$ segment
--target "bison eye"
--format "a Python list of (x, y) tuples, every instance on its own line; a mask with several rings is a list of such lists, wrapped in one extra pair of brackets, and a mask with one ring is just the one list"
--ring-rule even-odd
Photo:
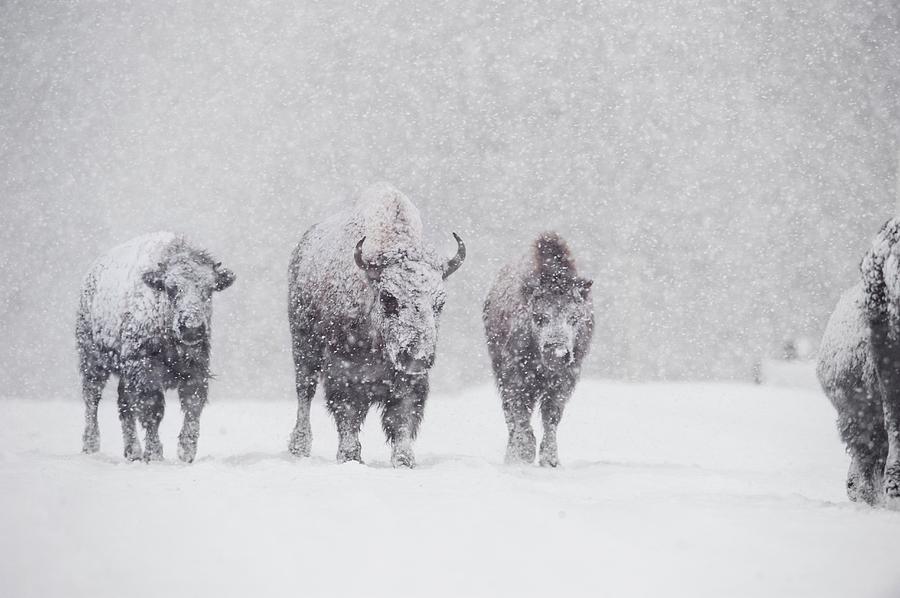
[(545, 326), (548, 322), (549, 318), (546, 314), (540, 313), (533, 313), (532, 318), (534, 323), (539, 326)]
[(383, 290), (380, 295), (380, 300), (384, 314), (389, 317), (392, 317), (397, 315), (399, 311), (399, 304), (396, 298), (391, 294)]

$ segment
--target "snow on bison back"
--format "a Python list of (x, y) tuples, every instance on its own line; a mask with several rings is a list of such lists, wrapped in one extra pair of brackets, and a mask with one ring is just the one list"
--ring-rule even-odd
[[(83, 396), (86, 412), (82, 451), (90, 454), (100, 449), (97, 409), (103, 388), (111, 375), (118, 376), (118, 405), (127, 459), (159, 460), (163, 455), (157, 429), (165, 411), (164, 391), (177, 387), (184, 416), (178, 451), (180, 460), (192, 462), (196, 454), (200, 414), (206, 402), (208, 390), (212, 293), (226, 289), (234, 282), (234, 274), (183, 238), (166, 231), (139, 237), (114, 248), (93, 264), (83, 282), (76, 327)], [(135, 431), (135, 414), (146, 432), (143, 454)]]
[(294, 250), (289, 269), (289, 314), (298, 401), (297, 421), (288, 446), (293, 455), (309, 457), (311, 444), (309, 409), (318, 381), (322, 380), (327, 406), (336, 423), (339, 436), (337, 461), (361, 461), (360, 428), (372, 403), (382, 406), (382, 427), (392, 446), (392, 465), (412, 468), (415, 464), (412, 447), (423, 412), (428, 392), (428, 372), (434, 363), (439, 318), (445, 301), (444, 280), (460, 266), (465, 257), (465, 247), (457, 235), (457, 255), (446, 261), (439, 259), (433, 248), (425, 242), (419, 212), (406, 196), (387, 183), (370, 186), (352, 207), (309, 229)]
[(900, 220), (892, 219), (885, 223), (860, 264), (861, 281), (843, 294), (829, 321), (820, 346), (817, 373), (823, 389), (838, 413), (838, 430), (852, 458), (846, 483), (850, 500), (875, 504), (885, 500), (890, 503), (900, 502), (900, 241)]

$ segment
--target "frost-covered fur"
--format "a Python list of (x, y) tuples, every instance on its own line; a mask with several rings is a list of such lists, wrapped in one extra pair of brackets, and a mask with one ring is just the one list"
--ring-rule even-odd
[[(183, 238), (164, 232), (139, 237), (113, 249), (93, 265), (84, 280), (77, 317), (76, 331), (86, 415), (83, 451), (90, 454), (100, 449), (97, 409), (102, 390), (111, 374), (118, 376), (118, 409), (123, 432), (126, 459), (162, 460), (162, 447), (158, 435), (158, 427), (164, 412), (164, 391), (177, 387), (185, 420), (179, 438), (179, 459), (190, 462), (195, 458), (199, 429), (199, 418), (207, 397), (212, 292), (227, 288), (234, 280), (234, 274), (216, 262), (204, 251), (194, 248)], [(135, 431), (135, 414), (145, 429), (145, 444), (143, 452)]]
[(538, 238), (528, 252), (518, 263), (503, 268), (495, 279), (484, 304), (483, 319), (494, 375), (501, 397), (509, 434), (506, 458), (507, 463), (534, 462), (536, 442), (530, 419), (535, 405), (540, 402), (543, 425), (543, 436), (540, 447), (540, 465), (554, 467), (558, 465), (557, 428), (564, 408), (579, 378), (581, 364), (589, 349), (594, 323), (591, 289), (592, 281), (579, 277), (569, 248), (556, 233), (545, 233)]
[(406, 196), (389, 184), (381, 183), (368, 188), (351, 208), (311, 227), (294, 250), (289, 269), (289, 316), (295, 365), (298, 414), (288, 449), (296, 456), (309, 456), (311, 443), (309, 405), (320, 377), (323, 383), (327, 406), (334, 417), (339, 434), (338, 461), (362, 460), (358, 432), (372, 403), (382, 406), (382, 427), (392, 446), (392, 465), (414, 467), (413, 445), (428, 392), (428, 371), (434, 362), (439, 318), (445, 299), (443, 280), (458, 267), (465, 254), (460, 240), (458, 257), (443, 263), (424, 241), (419, 212)]
[(847, 492), (851, 500), (874, 504), (880, 502), (883, 496), (890, 500), (900, 499), (900, 242), (900, 221), (892, 219), (883, 226), (861, 263), (861, 282), (844, 293), (829, 321), (819, 351), (818, 376), (825, 392), (837, 411), (839, 432), (852, 458), (847, 480)]

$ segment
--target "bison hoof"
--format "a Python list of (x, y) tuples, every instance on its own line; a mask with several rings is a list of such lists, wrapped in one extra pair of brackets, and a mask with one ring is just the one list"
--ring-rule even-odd
[(352, 461), (360, 463), (363, 463), (361, 456), (361, 445), (357, 442), (354, 447), (346, 448), (339, 448), (337, 452), (336, 459), (338, 463), (344, 463)]
[(143, 462), (159, 461), (163, 461), (163, 449), (161, 443), (155, 442), (157, 443), (148, 443), (143, 454)]
[(559, 460), (557, 455), (553, 454), (547, 454), (541, 453), (539, 463), (541, 467), (549, 467), (556, 468), (559, 464)]
[(533, 433), (529, 432), (524, 434), (515, 434), (510, 439), (507, 448), (505, 460), (506, 464), (514, 464), (533, 463), (535, 458), (535, 438)]
[(505, 463), (510, 465), (521, 464), (530, 464), (534, 462), (535, 457), (535, 453), (534, 449), (528, 450), (527, 448), (523, 450), (517, 449), (512, 449), (508, 448), (505, 458)]
[(192, 443), (179, 443), (178, 450), (178, 457), (180, 461), (187, 463), (192, 463), (195, 458), (197, 449), (196, 444)]
[(124, 458), (129, 461), (139, 461), (142, 457), (142, 451), (139, 443), (136, 441), (132, 443), (125, 446), (124, 453)]
[(872, 481), (861, 476), (855, 475), (850, 475), (847, 480), (847, 494), (849, 499), (854, 502), (863, 502), (867, 504), (872, 505), (876, 503), (877, 496), (875, 487)]
[(883, 486), (885, 496), (889, 499), (896, 499), (900, 498), (900, 463), (894, 463), (885, 470)]
[(86, 434), (83, 439), (83, 447), (82, 452), (85, 454), (93, 454), (99, 451), (100, 447), (100, 443), (99, 436), (94, 435), (90, 436)]
[(291, 436), (288, 448), (290, 453), (296, 457), (300, 457), (302, 458), (309, 457), (311, 452), (311, 439), (308, 434), (298, 433), (295, 431)]
[(392, 452), (391, 463), (394, 468), (406, 468), (410, 469), (415, 468), (416, 464), (414, 455), (411, 450), (396, 450)]

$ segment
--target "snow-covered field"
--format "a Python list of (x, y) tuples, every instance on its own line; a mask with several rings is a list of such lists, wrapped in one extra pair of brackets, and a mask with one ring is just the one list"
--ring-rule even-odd
[(417, 450), (419, 467), (411, 471), (392, 470), (377, 420), (371, 415), (363, 434), (364, 464), (335, 465), (336, 433), (321, 404), (313, 405), (314, 457), (301, 462), (285, 452), (294, 413), (294, 400), (213, 402), (204, 414), (198, 461), (189, 467), (173, 461), (180, 412), (171, 397), (161, 433), (168, 461), (149, 465), (124, 462), (114, 400), (101, 402), (102, 453), (91, 457), (79, 455), (82, 414), (79, 400), (30, 401), (0, 400), (0, 596), (653, 596), (895, 596), (900, 594), (900, 513), (849, 504), (842, 488), (848, 461), (838, 440), (829, 403), (816, 391), (715, 384), (631, 384), (583, 382), (560, 427), (561, 470), (502, 466), (506, 430), (494, 391), (489, 387), (430, 399)]

